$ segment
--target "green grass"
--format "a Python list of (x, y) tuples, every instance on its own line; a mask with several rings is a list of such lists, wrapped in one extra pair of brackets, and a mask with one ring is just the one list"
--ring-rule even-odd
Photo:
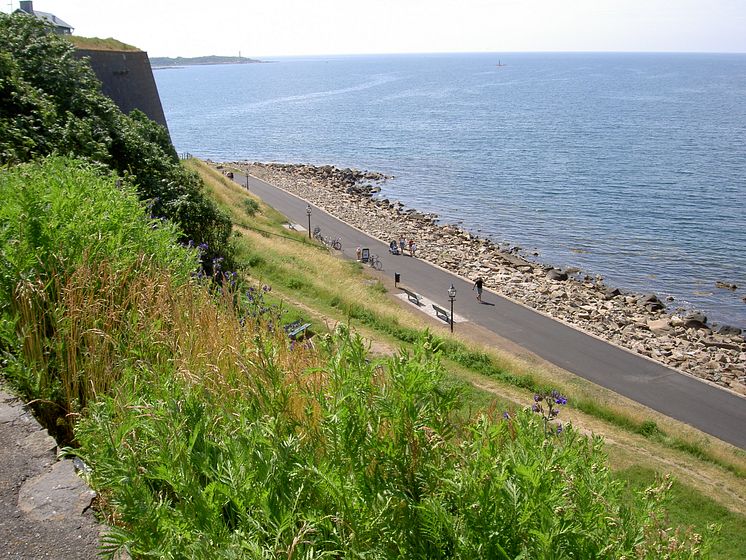
[[(743, 534), (746, 529), (746, 517), (730, 511), (713, 500), (694, 489), (674, 481), (666, 502), (666, 509), (669, 522), (674, 526), (691, 527), (697, 532), (704, 533), (709, 525), (714, 524), (719, 526), (719, 535), (713, 541), (711, 558), (726, 560), (746, 558), (746, 539)], [(650, 469), (637, 466), (616, 473), (617, 477), (626, 483), (631, 491), (640, 491), (654, 484), (660, 474)]]
[[(418, 339), (424, 329), (406, 324), (386, 306), (379, 306), (378, 302), (386, 301), (383, 286), (364, 286), (367, 281), (360, 263), (345, 261), (337, 274), (365, 288), (351, 293), (338, 285), (320, 281), (308, 263), (316, 251), (326, 252), (325, 248), (309, 243), (303, 235), (290, 233), (282, 227), (286, 220), (274, 210), (261, 203), (252, 221), (248, 222), (242, 207), (251, 195), (241, 188), (235, 189), (229, 180), (194, 159), (191, 164), (212, 188), (213, 194), (226, 212), (230, 212), (234, 220), (274, 234), (279, 243), (255, 246), (246, 238), (240, 239), (238, 251), (248, 273), (267, 282), (324, 313), (355, 326), (363, 327), (394, 343), (407, 345)], [(720, 466), (740, 478), (746, 478), (746, 469), (729, 460), (728, 456), (711, 452), (706, 442), (693, 440), (670, 434), (650, 420), (637, 419), (619, 407), (602, 403), (592, 398), (573, 398), (574, 391), (569, 387), (562, 388), (567, 393), (572, 407), (632, 433), (640, 434), (652, 441)], [(506, 367), (490, 354), (458, 341), (442, 337), (447, 363), (466, 368), (470, 371), (534, 393), (547, 391), (547, 375), (537, 378), (533, 372)], [(289, 261), (282, 255), (285, 250), (281, 242), (286, 239), (293, 239), (306, 248), (305, 253)]]
[[(80, 162), (53, 161), (0, 172), (0, 193), (5, 203), (0, 242), (3, 282), (14, 304), (3, 308), (3, 345), (9, 358), (27, 378), (28, 390), (58, 401), (80, 447), (67, 453), (81, 455), (92, 468), (90, 480), (102, 497), (103, 511), (115, 526), (105, 537), (105, 552), (112, 557), (123, 547), (135, 558), (189, 557), (338, 558), (615, 558), (637, 554), (650, 559), (665, 547), (671, 559), (699, 558), (694, 535), (669, 531), (661, 508), (662, 488), (628, 499), (611, 475), (601, 438), (587, 438), (569, 425), (561, 434), (529, 410), (514, 411), (505, 420), (497, 403), (489, 409), (464, 409), (464, 384), (448, 375), (440, 355), (472, 369), (509, 376), (486, 355), (447, 338), (400, 324), (395, 318), (342, 298), (340, 311), (358, 324), (372, 325), (407, 343), (393, 356), (378, 358), (368, 355), (363, 339), (343, 323), (311, 345), (290, 342), (280, 325), (296, 312), (284, 313), (281, 291), (199, 282), (185, 273), (195, 254), (174, 245), (175, 231), (151, 221), (134, 197)], [(293, 292), (329, 299), (336, 296), (327, 278), (311, 279), (315, 265), (292, 252), (262, 255), (262, 270)], [(382, 297), (380, 286), (368, 285), (354, 297)], [(52, 270), (29, 267), (41, 259), (58, 263)], [(39, 377), (49, 380), (44, 388), (34, 385)]]
[(112, 38), (108, 38), (104, 39), (96, 37), (85, 37), (73, 35), (74, 36), (62, 36), (72, 42), (75, 47), (80, 49), (109, 51), (141, 51), (141, 49)]

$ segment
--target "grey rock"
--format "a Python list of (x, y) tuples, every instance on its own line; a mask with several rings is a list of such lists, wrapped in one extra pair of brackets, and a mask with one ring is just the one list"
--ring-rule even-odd
[(742, 329), (733, 326), (727, 325), (719, 325), (715, 330), (715, 332), (721, 335), (728, 336), (737, 336), (742, 333)]
[(547, 279), (555, 281), (564, 281), (568, 280), (568, 274), (565, 272), (558, 269), (552, 268), (547, 272), (546, 277)]
[(606, 289), (604, 293), (604, 297), (608, 300), (612, 299), (617, 296), (621, 296), (621, 292), (618, 288), (614, 288), (610, 287)]
[(648, 294), (643, 296), (638, 299), (638, 306), (642, 307), (651, 312), (653, 312), (665, 309), (665, 304), (654, 294)]
[(683, 317), (684, 325), (685, 328), (693, 328), (697, 329), (702, 328), (707, 328), (707, 317), (703, 313), (699, 312), (693, 312)]
[(647, 326), (651, 332), (658, 334), (662, 334), (671, 331), (672, 327), (671, 327), (669, 319), (665, 318), (655, 320), (651, 320), (647, 321)]
[(65, 460), (55, 463), (51, 470), (24, 482), (19, 494), (18, 503), (19, 509), (30, 519), (36, 521), (60, 521), (73, 516), (80, 516), (89, 508), (93, 499), (96, 495), (75, 472), (72, 461)]
[(19, 442), (28, 454), (36, 457), (45, 458), (51, 462), (54, 460), (57, 447), (56, 441), (51, 437), (46, 429), (42, 429), (31, 433)]

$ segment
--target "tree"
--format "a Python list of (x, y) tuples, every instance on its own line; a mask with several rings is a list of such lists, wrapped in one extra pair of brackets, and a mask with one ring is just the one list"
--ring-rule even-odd
[(203, 263), (209, 271), (214, 259), (224, 259), (226, 267), (232, 264), (232, 252), (230, 244), (231, 222), (203, 192), (204, 187), (199, 177), (181, 166), (166, 130), (139, 111), (126, 115), (101, 91), (101, 85), (87, 62), (74, 57), (74, 47), (63, 38), (52, 33), (45, 24), (24, 14), (0, 14), (0, 165), (10, 165), (54, 154), (74, 156), (102, 164), (133, 182), (143, 200), (150, 201), (154, 217), (169, 219), (178, 225), (182, 233), (180, 241), (206, 246)]

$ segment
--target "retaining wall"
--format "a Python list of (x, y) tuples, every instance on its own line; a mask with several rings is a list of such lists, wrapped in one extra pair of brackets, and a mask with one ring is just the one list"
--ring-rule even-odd
[(143, 51), (102, 51), (83, 49), (76, 49), (76, 57), (81, 58), (88, 58), (97, 77), (102, 83), (102, 92), (112, 99), (126, 115), (134, 109), (138, 109), (145, 113), (150, 119), (168, 128), (150, 63), (147, 53)]

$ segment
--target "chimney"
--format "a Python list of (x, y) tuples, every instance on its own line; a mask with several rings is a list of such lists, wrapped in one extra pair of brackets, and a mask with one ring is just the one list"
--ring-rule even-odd
[(20, 9), (25, 12), (29, 14), (34, 14), (33, 7), (33, 1), (31, 0), (21, 0), (20, 3)]

